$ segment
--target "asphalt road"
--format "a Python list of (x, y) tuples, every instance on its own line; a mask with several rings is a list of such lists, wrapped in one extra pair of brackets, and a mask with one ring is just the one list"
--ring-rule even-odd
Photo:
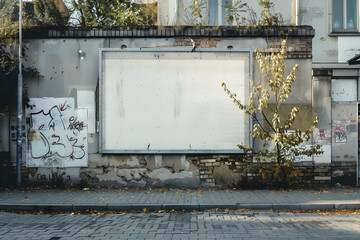
[(64, 239), (223, 239), (279, 239), (360, 239), (360, 215), (356, 214), (342, 215), (320, 215), (312, 213), (294, 213), (288, 212), (284, 213), (270, 212), (209, 212), (167, 213), (152, 213), (93, 215), (60, 214), (54, 215), (43, 214), (39, 215), (0, 212), (0, 239), (24, 239), (28, 240), (35, 239), (53, 240)]

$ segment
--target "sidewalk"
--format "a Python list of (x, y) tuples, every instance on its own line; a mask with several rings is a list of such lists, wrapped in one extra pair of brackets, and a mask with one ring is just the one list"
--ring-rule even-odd
[(145, 208), (151, 211), (162, 210), (185, 210), (189, 211), (193, 210), (220, 209), (228, 209), (233, 210), (240, 209), (263, 210), (321, 210), (344, 209), (360, 209), (360, 189), (356, 188), (344, 189), (340, 188), (321, 191), (309, 190), (278, 191), (266, 190), (229, 190), (207, 189), (200, 190), (158, 189), (139, 190), (83, 188), (79, 190), (34, 189), (14, 190), (0, 190), (0, 210), (17, 210), (28, 211), (41, 210), (62, 211), (85, 210), (89, 209), (98, 210), (128, 211), (133, 210), (141, 210)]

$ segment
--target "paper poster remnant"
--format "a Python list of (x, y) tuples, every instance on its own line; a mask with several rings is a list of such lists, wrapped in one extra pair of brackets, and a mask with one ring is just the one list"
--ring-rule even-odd
[[(298, 155), (300, 156), (295, 156), (295, 161), (312, 161), (312, 157), (311, 156), (303, 155)], [(310, 150), (312, 145), (301, 145), (295, 148), (300, 149), (298, 150), (303, 151)]]
[(350, 120), (333, 120), (333, 131), (334, 135), (335, 143), (347, 143), (347, 131), (346, 126), (348, 125), (349, 121)]
[[(291, 155), (295, 158), (295, 161), (312, 161), (312, 157), (309, 157), (305, 155), (294, 156), (296, 155), (290, 151), (287, 153)], [(302, 151), (309, 150), (311, 147), (311, 145), (308, 145), (302, 144), (295, 147), (291, 147), (291, 149), (299, 149), (297, 150)], [(294, 134), (295, 132), (295, 130), (288, 130), (286, 133), (287, 135)]]
[(26, 167), (84, 167), (88, 165), (87, 144), (87, 109), (74, 109), (74, 98), (31, 98), (26, 113), (29, 125), (28, 132), (27, 158)]
[(82, 90), (77, 90), (77, 108), (83, 109), (87, 109), (88, 111), (88, 133), (95, 133), (96, 131), (95, 124), (96, 120), (95, 115), (96, 111), (95, 102), (95, 93), (94, 91)]
[[(325, 152), (323, 154), (310, 156), (305, 155), (295, 156), (295, 160), (298, 161), (310, 161), (314, 160), (315, 163), (330, 163), (331, 161), (331, 145), (327, 144), (329, 145), (322, 145), (320, 149), (321, 150)], [(300, 145), (298, 148), (303, 151), (312, 149), (310, 148), (313, 146), (309, 144), (310, 145)]]
[(336, 79), (338, 80), (332, 80), (331, 85), (332, 92), (331, 90), (332, 101), (356, 101), (357, 99), (357, 80), (345, 79), (347, 80), (340, 80)]
[(314, 142), (317, 144), (329, 144), (331, 141), (331, 129), (320, 129), (316, 128), (313, 133), (314, 138)]
[(322, 151), (324, 151), (324, 153), (320, 155), (316, 155), (312, 156), (314, 157), (314, 162), (317, 163), (331, 163), (331, 145), (322, 145), (321, 148)]

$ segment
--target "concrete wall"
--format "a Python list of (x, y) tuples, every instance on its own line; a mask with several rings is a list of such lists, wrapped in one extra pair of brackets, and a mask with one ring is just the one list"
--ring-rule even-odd
[(315, 1), (299, 0), (299, 25), (310, 25), (314, 27), (316, 34), (313, 40), (313, 63), (322, 62), (337, 62), (338, 56), (338, 41), (337, 37), (331, 37), (329, 36), (331, 24), (328, 23), (331, 19), (331, 0), (319, 0)]
[[(98, 82), (99, 64), (99, 48), (133, 48), (156, 47), (164, 48), (179, 47), (189, 48), (192, 44), (190, 38), (194, 40), (197, 47), (220, 49), (234, 48), (245, 49), (256, 47), (263, 48), (280, 46), (281, 38), (267, 39), (260, 37), (184, 37), (166, 37), (148, 38), (144, 37), (128, 38), (58, 38), (28, 39), (25, 44), (28, 48), (25, 66), (35, 66), (43, 77), (39, 79), (25, 78), (29, 97), (34, 98), (50, 97), (59, 98), (79, 96), (79, 91), (94, 92), (96, 96)], [(88, 167), (60, 168), (52, 168), (36, 167), (23, 169), (28, 176), (29, 181), (35, 183), (84, 183), (92, 185), (120, 185), (133, 187), (182, 185), (189, 187), (195, 187), (201, 185), (207, 185), (221, 184), (231, 186), (235, 186), (242, 176), (237, 173), (230, 174), (230, 179), (220, 177), (230, 171), (220, 162), (229, 161), (230, 156), (222, 156), (192, 157), (184, 155), (104, 155), (98, 154), (97, 131), (88, 135)], [(300, 65), (297, 75), (297, 82), (294, 86), (294, 95), (289, 99), (289, 103), (300, 103), (308, 106), (312, 102), (311, 87), (311, 37), (289, 39), (289, 49), (291, 53), (286, 61), (286, 72), (290, 70), (296, 62)], [(261, 75), (256, 63), (254, 66), (254, 79), (259, 78)], [(301, 60), (298, 54), (302, 50)], [(78, 101), (75, 98), (76, 106)], [(95, 114), (94, 110), (91, 114)]]
[(357, 123), (358, 121), (357, 102), (352, 102), (345, 101), (343, 102), (332, 102), (332, 129), (333, 133), (332, 144), (332, 151), (333, 161), (356, 161), (358, 153), (357, 145), (358, 141), (357, 137), (358, 137)]

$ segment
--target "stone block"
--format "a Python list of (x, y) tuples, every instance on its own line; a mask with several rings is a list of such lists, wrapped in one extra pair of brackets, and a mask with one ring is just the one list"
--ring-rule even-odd
[(212, 163), (216, 162), (216, 159), (204, 159), (199, 161), (202, 163)]
[(242, 174), (234, 172), (226, 165), (222, 163), (220, 166), (214, 168), (214, 172), (213, 175), (216, 181), (216, 183), (225, 187), (232, 187), (236, 186), (237, 182), (239, 182), (242, 178)]
[(330, 171), (330, 169), (328, 168), (317, 168), (313, 171), (319, 173), (325, 173)]
[(315, 176), (314, 179), (316, 181), (331, 181), (331, 177), (329, 176)]

